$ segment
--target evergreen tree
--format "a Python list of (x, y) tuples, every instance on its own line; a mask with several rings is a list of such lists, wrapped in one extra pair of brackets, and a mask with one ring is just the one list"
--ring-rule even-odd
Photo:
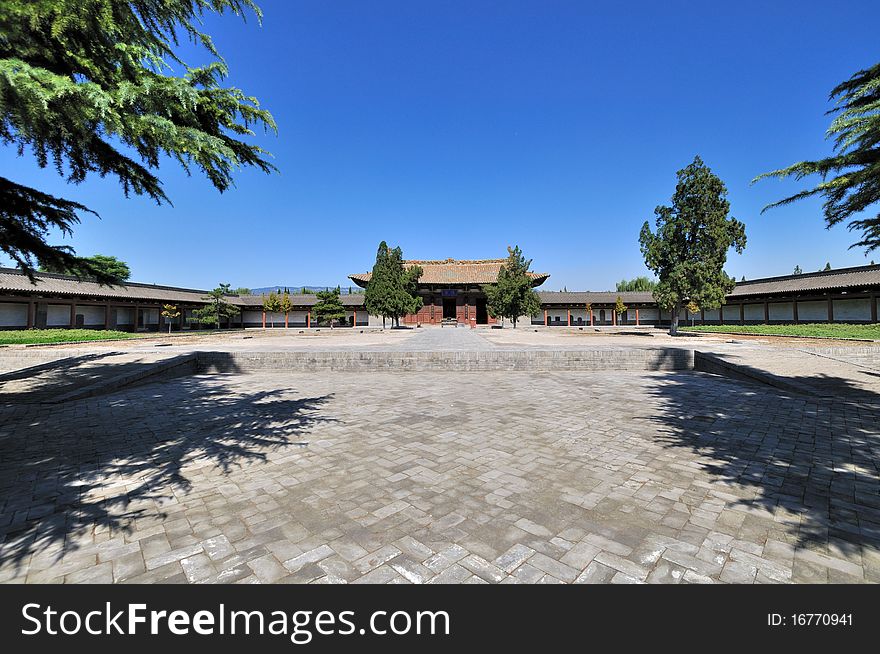
[(520, 248), (517, 246), (513, 248), (508, 247), (508, 257), (506, 262), (500, 269), (496, 283), (482, 286), (487, 298), (487, 309), (493, 317), (510, 318), (515, 329), (520, 316), (531, 316), (537, 314), (540, 310), (540, 298), (532, 289), (532, 279), (528, 274), (531, 264), (531, 260), (526, 260)]
[(210, 303), (204, 307), (193, 311), (200, 323), (213, 323), (218, 330), (222, 321), (227, 320), (239, 314), (239, 308), (229, 303), (225, 298), (231, 294), (230, 284), (220, 284), (218, 287), (209, 292), (205, 299)]
[(642, 292), (653, 291), (657, 284), (657, 282), (645, 276), (641, 276), (628, 280), (624, 279), (616, 283), (616, 291), (621, 292)]
[(397, 246), (389, 252), (389, 265), (393, 282), (392, 309), (390, 316), (394, 320), (396, 327), (400, 326), (399, 320), (403, 316), (416, 313), (423, 306), (423, 301), (417, 291), (418, 280), (423, 273), (423, 269), (415, 265), (406, 267), (401, 247)]
[(263, 297), (263, 310), (269, 315), (271, 327), (274, 328), (274, 314), (275, 314), (281, 311), (281, 301), (278, 295), (275, 291), (271, 291), (268, 295)]
[(386, 318), (392, 314), (391, 303), (392, 289), (391, 271), (389, 265), (389, 249), (386, 242), (382, 241), (379, 245), (370, 280), (367, 285), (365, 296), (365, 307), (369, 314), (382, 317), (384, 330)]
[(391, 249), (383, 240), (379, 246), (370, 281), (367, 286), (365, 297), (365, 307), (370, 314), (382, 317), (384, 329), (386, 319), (391, 317), (394, 325), (399, 326), (399, 317), (417, 312), (422, 305), (422, 299), (417, 293), (417, 283), (423, 272), (422, 268), (418, 266), (405, 267), (402, 250), (398, 247)]
[(313, 311), (319, 323), (324, 322), (328, 322), (332, 331), (335, 321), (344, 319), (346, 312), (340, 298), (340, 286), (334, 289), (317, 292), (318, 302), (313, 306)]
[[(221, 193), (232, 185), (234, 171), (251, 165), (267, 172), (274, 170), (264, 150), (243, 140), (255, 126), (276, 129), (271, 115), (239, 89), (222, 86), (228, 70), (209, 36), (199, 31), (207, 12), (242, 14), (249, 9), (261, 14), (252, 0), (5, 0), (0, 3), (0, 141), (15, 148), (20, 155), (30, 150), (40, 168), (50, 165), (70, 182), (79, 184), (91, 174), (118, 178), (124, 194), (146, 195), (159, 203), (169, 201), (155, 172), (163, 155), (177, 161), (187, 172), (198, 168)], [(80, 275), (93, 275), (102, 281), (114, 281), (68, 247), (50, 245), (46, 239), (52, 230), (69, 236), (84, 213), (94, 213), (84, 205), (29, 188), (0, 175), (0, 249), (31, 277), (35, 261)], [(205, 65), (190, 67), (176, 54), (180, 34), (205, 50), (209, 60)], [(173, 66), (183, 73), (178, 76), (171, 74)]]
[(880, 247), (880, 214), (863, 218), (853, 219), (880, 201), (880, 93), (880, 63), (861, 71), (831, 90), (830, 98), (837, 104), (829, 113), (837, 113), (825, 136), (833, 139), (834, 155), (815, 161), (802, 161), (783, 169), (763, 174), (753, 181), (768, 177), (793, 177), (798, 180), (817, 174), (822, 179), (814, 188), (803, 191), (767, 206), (764, 210), (804, 198), (818, 195), (824, 198), (823, 210), (828, 227), (850, 220), (848, 229), (862, 231), (862, 238), (851, 247), (865, 247), (868, 252)]
[(289, 314), (293, 308), (293, 304), (290, 295), (289, 290), (285, 289), (279, 300), (279, 311), (285, 315), (285, 328), (288, 328), (289, 324)]
[(830, 262), (826, 262), (826, 264), (822, 271), (828, 271), (832, 270), (832, 268), (830, 264)]
[[(103, 280), (122, 282), (127, 281), (131, 275), (130, 267), (123, 261), (113, 256), (97, 254), (91, 257), (82, 258), (81, 261), (90, 266), (93, 274)], [(77, 267), (69, 268), (55, 260), (44, 262), (38, 260), (38, 270), (42, 272), (69, 275), (78, 275), (80, 272)]]
[(802, 270), (799, 265), (796, 265), (793, 272), (793, 275), (800, 275), (802, 274)]
[(655, 209), (657, 233), (652, 233), (649, 223), (645, 221), (640, 234), (640, 245), (647, 267), (657, 275), (659, 282), (652, 294), (660, 307), (672, 312), (670, 334), (677, 334), (680, 309), (683, 305), (692, 300), (705, 310), (718, 308), (735, 285), (735, 280), (722, 271), (731, 247), (740, 254), (746, 243), (745, 226), (734, 218), (728, 218), (729, 210), (726, 187), (697, 156), (692, 163), (677, 173), (678, 181), (671, 206), (659, 206)]

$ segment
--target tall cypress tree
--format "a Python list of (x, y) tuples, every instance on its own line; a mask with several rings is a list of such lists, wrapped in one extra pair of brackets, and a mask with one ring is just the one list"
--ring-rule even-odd
[(392, 271), (390, 267), (390, 252), (386, 242), (382, 241), (378, 248), (376, 259), (365, 294), (365, 307), (369, 314), (382, 317), (384, 329), (386, 318), (393, 315), (392, 299), (393, 295)]
[(730, 207), (725, 184), (696, 156), (692, 163), (677, 173), (678, 181), (670, 206), (655, 207), (656, 233), (652, 232), (646, 220), (640, 234), (640, 243), (647, 267), (658, 276), (659, 282), (653, 292), (654, 297), (660, 307), (671, 312), (670, 334), (677, 334), (680, 310), (691, 300), (704, 309), (718, 309), (735, 285), (735, 280), (724, 272), (723, 268), (730, 248), (741, 254), (746, 244), (745, 226), (740, 221), (728, 216)]
[(531, 260), (527, 260), (518, 246), (512, 248), (508, 246), (508, 257), (506, 262), (499, 271), (497, 283), (483, 286), (487, 299), (487, 309), (492, 317), (505, 317), (511, 320), (515, 329), (520, 316), (537, 314), (540, 309), (540, 298), (532, 289), (532, 280), (528, 273), (531, 265)]
[(422, 305), (422, 300), (417, 293), (417, 281), (424, 271), (418, 265), (406, 268), (401, 247), (390, 248), (384, 240), (379, 245), (376, 259), (365, 295), (365, 306), (370, 315), (382, 316), (384, 329), (386, 319), (391, 318), (394, 325), (399, 326), (400, 317), (417, 312)]

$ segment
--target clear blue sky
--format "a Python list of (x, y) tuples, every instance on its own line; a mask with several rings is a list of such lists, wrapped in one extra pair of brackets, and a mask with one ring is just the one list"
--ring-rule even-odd
[(638, 230), (657, 204), (669, 202), (677, 171), (699, 154), (727, 185), (734, 215), (747, 225), (748, 245), (744, 256), (732, 255), (726, 269), (738, 279), (790, 273), (796, 263), (806, 270), (868, 263), (862, 251), (846, 249), (857, 238), (843, 227), (825, 230), (818, 201), (807, 201), (759, 215), (761, 206), (801, 187), (798, 183), (769, 180), (750, 187), (749, 181), (761, 172), (827, 153), (828, 93), (838, 82), (878, 61), (878, 2), (672, 2), (594, 3), (556, 0), (419, 2), (261, 0), (265, 24), (228, 17), (208, 19), (207, 27), (231, 67), (231, 83), (258, 97), (277, 119), (280, 134), (257, 138), (274, 156), (280, 175), (242, 171), (234, 189), (221, 196), (202, 176), (187, 177), (168, 161), (160, 172), (174, 206), (158, 207), (146, 198), (123, 199), (116, 181), (93, 178), (75, 188), (6, 148), (0, 150), (0, 166), (9, 177), (84, 202), (102, 214), (102, 220), (87, 218), (68, 242), (82, 255), (113, 254), (131, 263), (133, 280), (211, 288), (219, 281), (255, 287), (281, 283), (345, 284), (347, 274), (370, 269), (379, 240), (401, 245), (407, 258), (484, 258), (504, 256), (507, 244), (519, 244), (538, 270), (552, 273), (546, 289), (607, 289), (618, 279), (646, 273), (637, 244)]

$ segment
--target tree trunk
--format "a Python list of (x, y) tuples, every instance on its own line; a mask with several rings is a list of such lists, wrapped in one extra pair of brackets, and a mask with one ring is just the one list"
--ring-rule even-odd
[(512, 320), (513, 328), (516, 329), (517, 322), (517, 318), (513, 317)]
[(680, 303), (676, 303), (673, 309), (673, 312), (671, 316), (671, 321), (669, 335), (676, 336), (678, 332), (679, 320), (679, 315), (681, 307)]
[(171, 320), (169, 318), (168, 331), (169, 335), (171, 334), (171, 330), (172, 326)]

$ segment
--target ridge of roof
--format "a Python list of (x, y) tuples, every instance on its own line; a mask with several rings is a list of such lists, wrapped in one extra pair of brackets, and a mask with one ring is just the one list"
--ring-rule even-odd
[[(207, 294), (209, 291), (193, 288), (125, 281), (117, 284), (101, 284), (93, 277), (78, 277), (71, 275), (35, 271), (35, 277), (38, 279), (44, 278), (75, 282), (86, 282), (98, 284), (111, 289), (116, 288), (136, 287), (141, 288), (155, 289)], [(0, 273), (13, 274), (26, 277), (25, 273), (21, 270), (17, 268), (0, 267)], [(236, 297), (234, 294), (229, 297)]]
[(870, 264), (862, 266), (857, 266), (811, 272), (803, 272), (799, 274), (791, 274), (751, 279), (736, 282), (737, 286), (745, 286), (753, 284), (793, 280), (798, 280), (807, 278), (826, 277), (857, 272), (880, 271), (880, 264)]

